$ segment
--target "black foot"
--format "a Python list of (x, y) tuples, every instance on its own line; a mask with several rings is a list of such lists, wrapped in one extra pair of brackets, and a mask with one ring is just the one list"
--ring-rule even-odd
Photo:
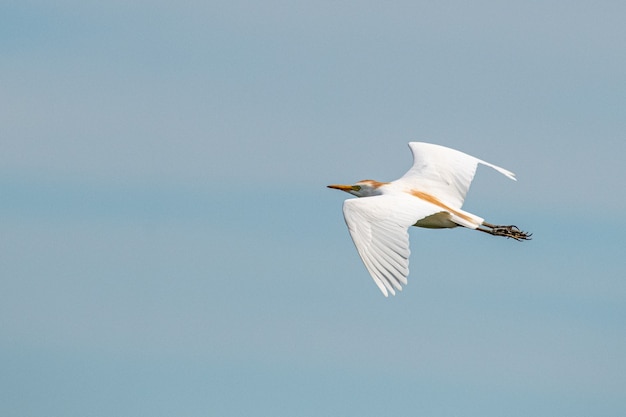
[(496, 236), (503, 236), (508, 238), (512, 238), (518, 241), (531, 240), (532, 233), (522, 232), (518, 227), (513, 225), (507, 226), (492, 226), (490, 230), (486, 231), (489, 233)]

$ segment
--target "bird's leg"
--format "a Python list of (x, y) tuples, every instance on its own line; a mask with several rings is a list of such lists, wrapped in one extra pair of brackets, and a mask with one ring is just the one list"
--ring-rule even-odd
[(532, 233), (523, 232), (516, 226), (512, 225), (506, 226), (495, 225), (485, 222), (481, 225), (485, 227), (478, 227), (476, 230), (483, 232), (488, 233), (495, 236), (503, 236), (508, 238), (512, 238), (518, 241), (531, 240)]

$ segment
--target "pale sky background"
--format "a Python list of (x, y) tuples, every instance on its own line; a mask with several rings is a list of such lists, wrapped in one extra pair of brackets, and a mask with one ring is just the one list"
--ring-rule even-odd
[[(145, 1), (6, 1), (0, 9), (0, 416), (277, 416), (626, 416), (626, 167), (626, 4), (622, 1), (433, 2)], [(521, 243), (464, 230), (413, 230), (410, 284), (395, 298), (384, 299), (361, 263), (342, 219), (341, 204), (348, 195), (324, 188), (328, 183), (347, 183), (366, 178), (391, 181), (404, 173), (412, 163), (407, 143), (416, 139), (451, 146), (516, 172), (518, 183), (485, 168), (480, 168), (464, 208), (496, 223), (513, 223), (534, 233), (534, 241)]]

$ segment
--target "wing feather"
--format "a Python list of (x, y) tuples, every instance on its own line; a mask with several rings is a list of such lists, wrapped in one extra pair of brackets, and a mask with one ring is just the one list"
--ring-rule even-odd
[(373, 241), (374, 248), (379, 254), (381, 258), (385, 261), (388, 266), (387, 269), (399, 272), (402, 276), (408, 274), (408, 268), (404, 265), (399, 262), (394, 256), (395, 255), (393, 251), (381, 241), (377, 241)]
[(414, 189), (427, 190), (432, 195), (456, 208), (461, 208), (475, 174), (478, 163), (492, 168), (515, 181), (515, 174), (505, 169), (474, 157), (457, 150), (438, 145), (420, 142), (410, 142), (409, 146), (413, 154), (414, 162), (410, 170), (399, 180)]
[(354, 244), (362, 260), (379, 289), (386, 297), (390, 293), (395, 296), (395, 290), (402, 291), (402, 285), (406, 285), (409, 271), (409, 258), (410, 254), (408, 228), (419, 220), (437, 212), (437, 208), (406, 193), (406, 196), (398, 195), (383, 195), (345, 200), (343, 207), (344, 217)]

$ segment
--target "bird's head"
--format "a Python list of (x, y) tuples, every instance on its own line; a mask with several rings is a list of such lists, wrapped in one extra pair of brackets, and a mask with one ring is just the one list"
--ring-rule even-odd
[(362, 180), (352, 185), (339, 185), (337, 184), (329, 185), (326, 187), (344, 191), (349, 193), (358, 197), (365, 197), (378, 195), (382, 194), (380, 188), (389, 183), (385, 183), (372, 180)]

